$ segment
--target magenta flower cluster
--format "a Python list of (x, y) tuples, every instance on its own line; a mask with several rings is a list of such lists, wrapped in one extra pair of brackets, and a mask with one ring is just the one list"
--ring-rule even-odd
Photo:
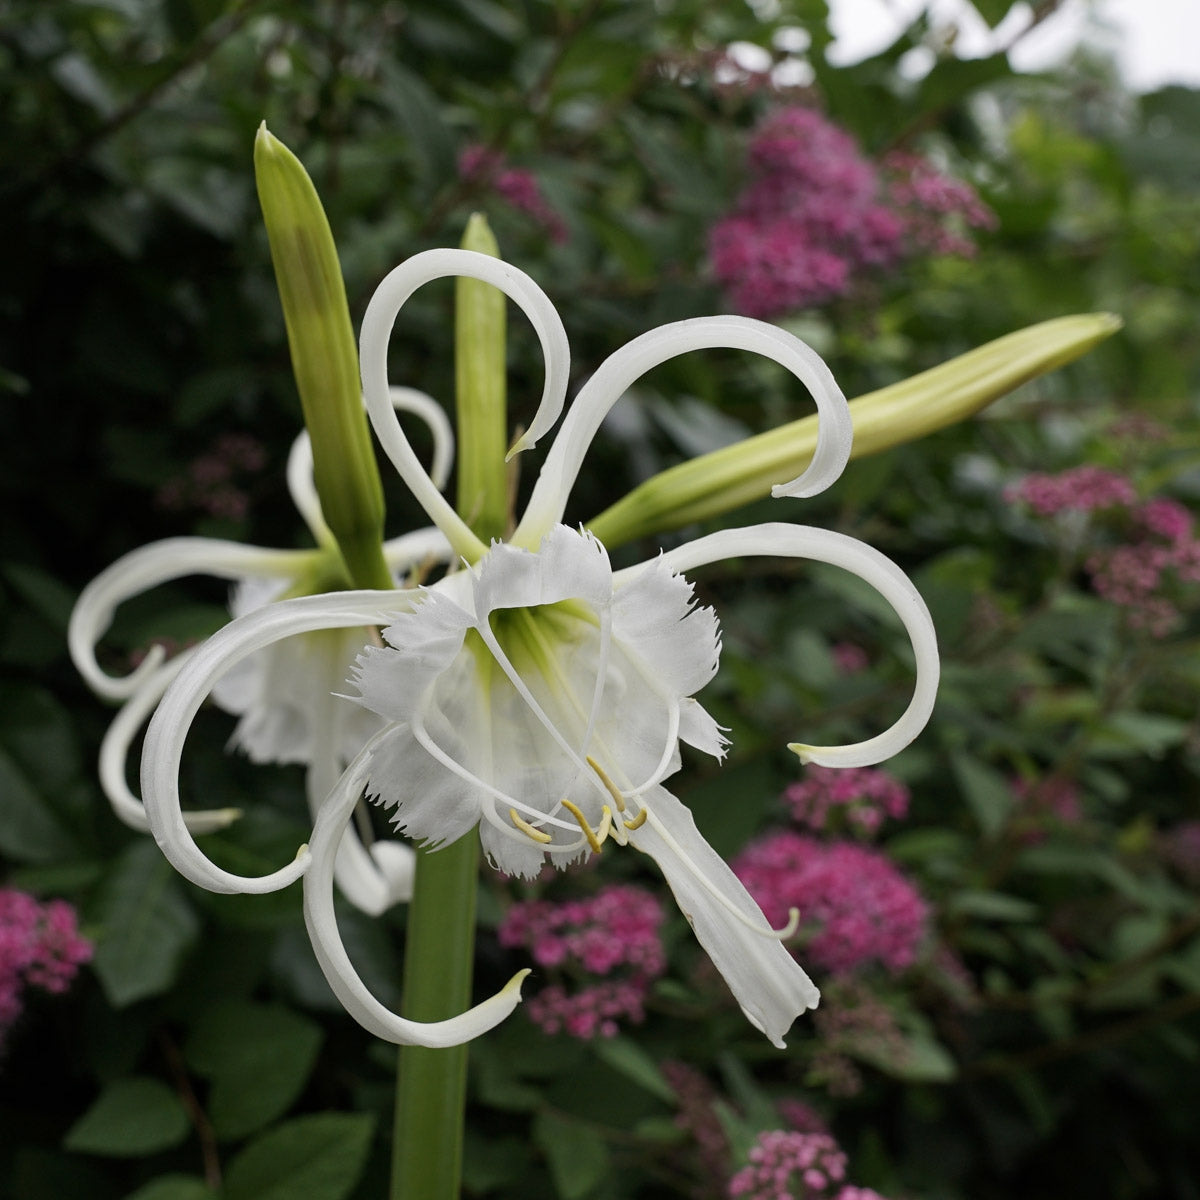
[(43, 904), (22, 890), (0, 887), (0, 1042), (24, 1009), (24, 990), (32, 987), (51, 993), (65, 992), (81, 965), (92, 957), (92, 944), (79, 933), (75, 911), (66, 901), (53, 900)]
[[(612, 885), (592, 897), (564, 902), (531, 899), (512, 905), (498, 929), (499, 940), (505, 947), (524, 947), (539, 965), (550, 970), (556, 979), (523, 1006), (532, 1020), (548, 1034), (564, 1033), (583, 1040), (616, 1035), (621, 1020), (638, 1022), (644, 1019), (644, 1003), (652, 982), (663, 974), (667, 965), (659, 930), (663, 922), (663, 909), (653, 893), (632, 885)], [(584, 981), (582, 986), (568, 987), (561, 977)]]
[(759, 1135), (748, 1155), (748, 1163), (729, 1180), (727, 1195), (734, 1200), (743, 1197), (751, 1200), (883, 1200), (873, 1191), (842, 1183), (846, 1174), (846, 1156), (832, 1136), (826, 1133), (771, 1130)]
[(527, 170), (510, 167), (502, 153), (486, 146), (472, 143), (459, 154), (458, 167), (460, 179), (472, 185), (492, 192), (510, 207), (528, 216), (555, 242), (562, 243), (567, 240), (568, 232), (565, 222), (547, 201), (535, 176)]
[(747, 846), (731, 865), (773, 926), (783, 926), (792, 907), (800, 911), (804, 959), (836, 975), (847, 974), (874, 962), (897, 974), (912, 964), (927, 933), (929, 908), (914, 886), (881, 851), (848, 841), (825, 842), (788, 830), (771, 833)]
[(906, 786), (885, 771), (874, 768), (831, 768), (809, 764), (802, 781), (788, 785), (783, 797), (795, 823), (813, 830), (824, 831), (836, 820), (840, 820), (858, 833), (869, 836), (875, 835), (887, 818), (902, 819), (908, 812), (910, 794)]
[(969, 230), (994, 225), (994, 217), (968, 185), (947, 178), (921, 156), (893, 154), (876, 163), (863, 156), (851, 135), (811, 108), (795, 106), (775, 110), (755, 129), (748, 148), (748, 182), (736, 201), (733, 212), (718, 222), (709, 233), (709, 257), (713, 273), (735, 308), (746, 315), (765, 318), (830, 301), (847, 293), (866, 272), (890, 270), (906, 259), (923, 254), (971, 254), (974, 249)]
[(1102, 546), (1089, 555), (1084, 565), (1095, 593), (1124, 610), (1129, 626), (1161, 639), (1180, 626), (1184, 602), (1195, 603), (1194, 586), (1200, 583), (1200, 540), (1196, 540), (1193, 515), (1183, 504), (1162, 496), (1140, 504), (1133, 484), (1125, 476), (1096, 466), (1083, 466), (1056, 474), (1031, 474), (1006, 490), (1006, 499), (1027, 504), (1038, 516), (1049, 518), (1062, 514), (1103, 512), (1115, 518), (1121, 540)]
[(233, 520), (243, 519), (249, 510), (250, 497), (238, 477), (257, 474), (266, 464), (266, 453), (261, 443), (251, 436), (243, 434), (227, 434), (221, 436), (208, 451), (191, 462), (186, 474), (170, 481), (158, 490), (156, 500), (161, 507), (171, 510), (198, 510), (214, 517)]
[(1128, 507), (1136, 502), (1136, 492), (1131, 482), (1119, 473), (1093, 465), (1085, 465), (1057, 473), (1032, 473), (1005, 490), (1006, 500), (1027, 504), (1038, 516), (1049, 517), (1068, 512), (1089, 512), (1116, 507)]

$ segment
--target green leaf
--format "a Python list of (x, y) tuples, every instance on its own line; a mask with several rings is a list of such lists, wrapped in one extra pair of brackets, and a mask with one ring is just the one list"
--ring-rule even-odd
[(43, 863), (74, 856), (77, 852), (73, 839), (61, 820), (8, 752), (0, 748), (0, 841), (0, 850), (18, 861)]
[(297, 1118), (259, 1137), (231, 1161), (226, 1175), (223, 1200), (342, 1200), (353, 1190), (363, 1170), (374, 1127), (374, 1118), (364, 1114), (320, 1114)]
[(169, 1174), (153, 1180), (126, 1196), (123, 1200), (217, 1200), (218, 1194), (207, 1186), (203, 1181), (195, 1177), (178, 1174)]
[(1039, 911), (1036, 905), (1022, 898), (991, 891), (967, 891), (956, 892), (950, 899), (947, 910), (951, 915), (972, 917), (987, 920), (1031, 922), (1037, 918)]
[(951, 762), (954, 776), (983, 834), (990, 838), (998, 834), (1007, 821), (1014, 802), (1012, 792), (1006, 780), (999, 773), (967, 754), (953, 754)]
[(142, 1077), (126, 1077), (109, 1084), (94, 1103), (67, 1133), (64, 1144), (68, 1150), (118, 1157), (139, 1157), (178, 1145), (186, 1138), (189, 1128), (187, 1113), (173, 1092), (158, 1080)]
[(184, 1047), (186, 1060), (197, 1072), (213, 1080), (207, 1108), (216, 1133), (221, 1138), (242, 1138), (282, 1116), (299, 1096), (313, 1068), (323, 1037), (319, 1024), (281, 1006), (230, 1001), (205, 1010)]
[(612, 1069), (653, 1095), (673, 1105), (677, 1102), (677, 1095), (648, 1053), (635, 1040), (622, 1036), (600, 1039), (595, 1045), (596, 1056)]
[(559, 1200), (581, 1200), (603, 1180), (609, 1171), (609, 1153), (604, 1141), (591, 1128), (551, 1113), (543, 1112), (538, 1114), (533, 1123), (533, 1139), (545, 1154)]
[(153, 842), (137, 841), (120, 856), (87, 914), (89, 922), (98, 927), (93, 966), (111, 1003), (118, 1007), (167, 991), (177, 979), (183, 956), (197, 935), (199, 922), (172, 868)]

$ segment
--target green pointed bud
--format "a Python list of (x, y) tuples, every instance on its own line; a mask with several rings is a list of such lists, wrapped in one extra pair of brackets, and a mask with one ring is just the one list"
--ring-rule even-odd
[[(506, 298), (500, 290), (485, 282), (461, 276), (456, 280), (455, 351), (458, 460), (457, 511), (485, 544), (494, 538), (503, 538), (508, 531), (509, 509), (505, 453), (507, 446), (506, 369)], [(500, 258), (499, 246), (483, 215), (471, 215), (460, 248)]]
[(353, 587), (391, 588), (393, 584), (382, 555), (384, 505), (382, 488), (363, 406), (356, 345), (340, 266), (330, 226), (312, 181), (296, 156), (267, 130), (264, 121), (256, 136), (254, 154), (256, 181), (284, 315), (293, 369), (313, 452), (315, 484), (326, 523), (333, 534)]
[[(1123, 322), (1112, 314), (1098, 313), (1052, 319), (1002, 337), (929, 370), (849, 402), (854, 434), (851, 458), (859, 458), (897, 446), (966, 419), (1021, 384), (1073, 361), (1116, 332)], [(814, 414), (657, 473), (588, 523), (588, 529), (609, 548), (643, 536), (660, 533), (721, 514), (769, 495), (774, 484), (800, 476), (810, 461), (816, 444), (817, 418)]]

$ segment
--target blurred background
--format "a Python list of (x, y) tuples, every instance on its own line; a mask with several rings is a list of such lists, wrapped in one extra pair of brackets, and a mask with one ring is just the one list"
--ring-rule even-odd
[[(1193, 1114), (1200, 1027), (1199, 593), (1200, 384), (1200, 103), (1195, 4), (751, 0), (321, 0), (0, 0), (0, 482), (6, 510), (0, 561), (0, 1196), (14, 1200), (336, 1200), (385, 1194), (393, 1059), (342, 1014), (315, 967), (295, 895), (216, 898), (177, 879), (151, 842), (115, 820), (95, 778), (98, 747), (112, 713), (82, 683), (65, 654), (65, 622), (81, 586), (120, 555), (155, 539), (198, 534), (285, 548), (307, 544), (283, 475), (301, 420), (251, 167), (254, 132), (263, 119), (308, 167), (331, 219), (356, 323), (381, 276), (417, 250), (458, 244), (470, 213), (484, 212), (506, 257), (542, 283), (572, 339), (572, 392), (611, 351), (661, 322), (730, 310), (775, 321), (813, 344), (851, 398), (901, 380), (1014, 330), (1071, 312), (1114, 311), (1124, 329), (1078, 362), (1024, 386), (967, 424), (857, 462), (818, 500), (755, 503), (728, 520), (798, 520), (859, 536), (906, 567), (931, 606), (943, 648), (946, 678), (930, 730), (891, 764), (838, 778), (796, 765), (786, 741), (848, 741), (881, 730), (907, 702), (908, 644), (869, 592), (832, 569), (761, 567), (698, 580), (723, 622), (722, 671), (701, 698), (734, 740), (723, 768), (686, 759), (676, 789), (770, 915), (797, 904), (805, 915), (794, 949), (826, 996), (778, 1052), (747, 1026), (718, 976), (706, 970), (657, 874), (628, 855), (534, 885), (482, 878), (479, 994), (533, 959), (528, 1004), (472, 1050), (466, 1196), (573, 1200), (768, 1195), (747, 1165), (840, 1154), (846, 1180), (893, 1200), (1200, 1197)], [(622, 399), (592, 450), (566, 519), (586, 522), (654, 471), (809, 412), (803, 390), (771, 363), (715, 351), (659, 367)], [(196, 803), (245, 806), (246, 818), (209, 840), (212, 855), (252, 871), (288, 860), (308, 832), (300, 769), (255, 767), (225, 750), (233, 719), (213, 709), (198, 721), (184, 768)], [(122, 606), (102, 652), (120, 674), (153, 643), (183, 647), (227, 620), (226, 585), (187, 578)], [(453, 402), (452, 286), (429, 285), (403, 310), (392, 344), (392, 379)], [(404, 906), (377, 920), (343, 912), (354, 961), (385, 1003), (398, 1004)], [(529, 422), (542, 386), (538, 341), (514, 314), (508, 345), (511, 424)], [(613, 931), (614, 910), (634, 921), (629, 955), (598, 962), (580, 947)], [(384, 463), (390, 535), (425, 522)], [(796, 1198), (843, 1195), (830, 1173), (794, 1187)], [(719, 521), (620, 549), (631, 561)]]

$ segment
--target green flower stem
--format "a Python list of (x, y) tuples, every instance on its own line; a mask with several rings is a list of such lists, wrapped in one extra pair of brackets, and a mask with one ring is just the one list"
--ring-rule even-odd
[[(508, 516), (506, 478), (505, 299), (498, 289), (474, 280), (459, 280), (456, 295), (456, 395), (459, 456), (458, 509), (475, 533), (485, 541), (505, 535)], [(403, 1016), (420, 1021), (445, 1020), (470, 1006), (471, 996), (479, 851), (478, 837), (472, 833), (435, 852), (419, 851), (407, 925)], [(455, 1200), (459, 1196), (462, 1164), (468, 1048), (464, 1045), (440, 1050), (406, 1045), (399, 1053), (391, 1200)], [(473, 216), (467, 228), (462, 247), (499, 256), (497, 243), (482, 216)]]
[[(863, 457), (915, 439), (968, 417), (1021, 384), (1076, 359), (1121, 328), (1120, 318), (1101, 312), (1057, 318), (1014, 332), (922, 373), (849, 402), (855, 435), (851, 457)], [(769, 495), (772, 485), (797, 477), (810, 462), (816, 442), (817, 417), (812, 415), (660, 472), (637, 487), (586, 525), (608, 547), (719, 515)]]
[[(507, 447), (505, 346), (506, 324), (506, 297), (495, 286), (462, 276), (456, 282), (456, 387), (458, 462), (457, 510), (485, 544), (506, 534), (508, 521), (507, 479), (504, 458)], [(499, 247), (484, 217), (476, 213), (468, 221), (461, 248), (499, 257)]]
[(296, 156), (261, 125), (253, 148), (256, 180), (284, 315), (294, 373), (313, 452), (315, 484), (324, 517), (343, 558), (350, 587), (390, 588), (393, 584), (382, 553), (384, 514), (383, 493), (363, 405), (357, 353), (341, 269), (329, 224), (312, 181)]
[[(452, 1016), (470, 1006), (479, 848), (478, 837), (472, 833), (437, 851), (419, 851), (412, 900), (409, 906), (404, 981), (404, 1015), (413, 1020), (432, 1021)], [(392, 1173), (391, 1200), (458, 1200), (461, 1178), (468, 1046), (464, 1045), (442, 1049), (403, 1045), (399, 1052)]]

